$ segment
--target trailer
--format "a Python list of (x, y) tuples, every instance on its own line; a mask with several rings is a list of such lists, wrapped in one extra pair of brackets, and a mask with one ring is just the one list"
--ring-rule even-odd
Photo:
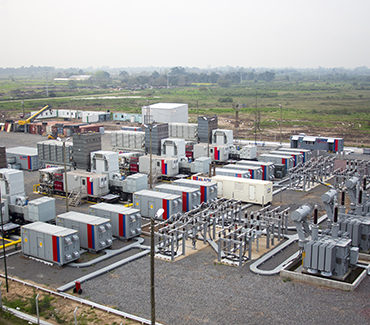
[(215, 182), (211, 182), (195, 180), (183, 179), (178, 179), (180, 180), (176, 180), (172, 183), (175, 185), (181, 186), (185, 186), (199, 189), (201, 194), (201, 203), (206, 202), (211, 202), (217, 199), (217, 185)]
[(241, 160), (237, 162), (238, 165), (249, 166), (254, 166), (261, 167), (262, 171), (262, 180), (270, 180), (270, 181), (274, 179), (275, 170), (275, 166), (274, 163), (270, 162), (255, 161), (245, 160)]
[(289, 156), (293, 157), (294, 165), (294, 167), (301, 165), (303, 162), (303, 154), (295, 152), (287, 152), (278, 150), (276, 151), (270, 151), (270, 154), (283, 155)]
[[(248, 166), (241, 164), (239, 166), (238, 162), (237, 164), (229, 164), (222, 167), (226, 169), (235, 170), (248, 171), (250, 175), (251, 176), (247, 178), (254, 179), (258, 179), (262, 180), (263, 178), (263, 171), (262, 167), (258, 166)], [(229, 175), (224, 175), (227, 176)]]
[(141, 217), (140, 210), (124, 206), (106, 203), (99, 203), (89, 207), (89, 213), (96, 216), (109, 219), (111, 223), (112, 227), (112, 233), (114, 237), (121, 239), (128, 239), (136, 237), (141, 235)]
[(200, 190), (197, 189), (184, 186), (179, 186), (168, 184), (163, 184), (156, 186), (154, 189), (157, 191), (171, 194), (180, 195), (181, 195), (182, 201), (182, 210), (183, 212), (187, 212), (196, 208), (200, 206), (200, 201), (201, 197)]
[(77, 230), (79, 234), (80, 242), (81, 247), (93, 252), (97, 252), (112, 246), (112, 226), (109, 219), (99, 217), (73, 211), (71, 211), (58, 215), (56, 218), (56, 225), (64, 227)]
[(272, 202), (273, 196), (273, 183), (270, 181), (257, 180), (253, 179), (238, 178), (226, 176), (219, 176), (215, 175), (217, 176), (212, 177), (212, 180), (217, 183), (218, 197), (239, 200), (244, 201), (242, 202), (264, 205)]
[(249, 170), (243, 169), (244, 168), (239, 169), (236, 165), (234, 169), (228, 168), (215, 168), (215, 175), (221, 175), (234, 177), (245, 178), (250, 178), (251, 174), (250, 174)]
[(271, 162), (277, 165), (277, 164), (284, 165), (287, 171), (288, 171), (294, 167), (294, 158), (289, 155), (281, 155), (267, 154), (263, 154), (258, 157), (258, 161), (267, 162)]
[(157, 211), (161, 208), (165, 209), (162, 218), (163, 220), (167, 220), (172, 216), (177, 214), (181, 214), (182, 206), (182, 200), (180, 195), (177, 195), (159, 192), (151, 190), (141, 190), (133, 194), (133, 207), (140, 210), (142, 216), (149, 218), (154, 218)]
[(41, 222), (35, 222), (21, 227), (21, 238), (22, 252), (24, 255), (36, 257), (56, 264), (61, 265), (71, 262), (80, 258), (80, 241), (77, 230), (70, 229)]

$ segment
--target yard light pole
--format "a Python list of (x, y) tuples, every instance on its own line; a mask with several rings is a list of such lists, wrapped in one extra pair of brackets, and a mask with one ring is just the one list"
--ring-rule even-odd
[(3, 215), (2, 211), (3, 205), (2, 201), (1, 200), (1, 191), (0, 193), (0, 212), (2, 237), (3, 254), (4, 262), (4, 266), (6, 285), (6, 291), (9, 292), (8, 283), (7, 267), (6, 258), (5, 240), (4, 238)]
[(151, 121), (150, 108), (150, 106), (147, 106), (147, 109), (149, 109), (149, 111), (146, 112), (150, 114), (148, 114), (144, 116), (144, 121), (146, 117), (146, 120), (148, 120), (143, 122), (147, 124), (144, 124), (145, 129), (146, 128), (148, 128), (149, 132), (149, 153), (150, 157), (149, 176), (149, 186), (151, 190), (153, 188), (152, 169), (152, 132), (157, 126)]
[(156, 213), (154, 217), (151, 217), (151, 241), (150, 262), (150, 276), (151, 298), (151, 324), (154, 325), (156, 321), (155, 310), (155, 284), (154, 279), (155, 281), (154, 262), (155, 250), (154, 231), (155, 219), (160, 219), (164, 213), (164, 209), (160, 208)]
[(280, 126), (280, 145), (282, 145), (282, 106), (283, 105), (279, 104), (280, 112), (280, 124), (279, 122)]
[(64, 166), (64, 178), (65, 192), (65, 196), (66, 212), (70, 211), (69, 210), (68, 193), (67, 172), (67, 168), (66, 155), (66, 149), (65, 142), (66, 141), (69, 140), (69, 138), (65, 139), (65, 141), (61, 141), (63, 140), (62, 139), (58, 137), (57, 140), (63, 142), (63, 148)]

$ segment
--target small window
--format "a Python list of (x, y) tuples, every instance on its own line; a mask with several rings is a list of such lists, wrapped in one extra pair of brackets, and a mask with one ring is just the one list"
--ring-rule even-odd
[(157, 162), (157, 166), (160, 167), (160, 162)]
[(86, 180), (84, 178), (82, 181), (82, 185), (86, 186), (84, 185), (86, 185)]

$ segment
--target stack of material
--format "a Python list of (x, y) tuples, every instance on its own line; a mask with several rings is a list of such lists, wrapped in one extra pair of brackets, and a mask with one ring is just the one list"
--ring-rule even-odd
[(209, 141), (211, 144), (212, 130), (218, 129), (218, 119), (216, 115), (214, 116), (208, 116), (198, 117), (198, 137), (200, 142), (208, 143)]
[(156, 124), (152, 126), (151, 125), (152, 131), (149, 130), (150, 126), (146, 126), (145, 129), (145, 149), (146, 153), (150, 153), (150, 134), (151, 132), (152, 142), (152, 154), (154, 154), (160, 156), (161, 154), (161, 140), (169, 137), (169, 127), (167, 123), (163, 124)]
[(174, 138), (181, 138), (186, 140), (197, 141), (198, 137), (198, 126), (197, 124), (185, 123), (169, 123), (169, 137)]
[(140, 151), (144, 150), (145, 142), (145, 132), (137, 131), (123, 131), (111, 132), (111, 141), (112, 147), (117, 149), (121, 149), (140, 150)]
[(77, 168), (86, 170), (90, 170), (90, 152), (101, 150), (101, 133), (86, 133), (84, 134), (77, 134), (73, 135), (73, 160)]
[[(40, 166), (48, 163), (51, 164), (60, 164), (58, 165), (64, 164), (64, 155), (63, 142), (55, 140), (49, 140), (45, 141), (37, 142), (37, 149), (39, 158)], [(65, 142), (65, 146), (66, 162), (67, 165), (72, 165), (73, 161), (72, 157), (73, 151), (73, 142)]]
[(0, 168), (5, 168), (7, 167), (6, 154), (6, 148), (4, 147), (0, 147)]

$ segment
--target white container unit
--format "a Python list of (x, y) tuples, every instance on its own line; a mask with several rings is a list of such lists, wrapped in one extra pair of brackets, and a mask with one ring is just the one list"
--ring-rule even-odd
[(155, 217), (156, 212), (163, 207), (164, 212), (161, 218), (164, 220), (166, 220), (172, 216), (181, 213), (182, 207), (182, 200), (180, 195), (171, 194), (165, 193), (149, 190), (144, 190), (133, 193), (133, 207), (140, 210), (142, 216), (149, 218)]
[(126, 131), (125, 130), (121, 131), (111, 132), (111, 143), (113, 148), (117, 149), (128, 150), (143, 151), (145, 148), (145, 132), (139, 131)]
[[(2, 198), (20, 196), (25, 196), (24, 178), (23, 171), (11, 169), (3, 168), (5, 169), (0, 169), (0, 184), (1, 196)], [(13, 202), (9, 202), (10, 204), (14, 204)]]
[(117, 152), (99, 150), (101, 151), (90, 152), (91, 162), (91, 171), (98, 174), (102, 174), (107, 175), (109, 180), (113, 180), (113, 175), (119, 173), (119, 156)]
[(74, 119), (81, 118), (82, 114), (82, 112), (77, 110), (59, 109), (58, 112), (58, 117), (63, 118), (70, 118)]
[(191, 164), (191, 173), (208, 173), (209, 171), (209, 167), (211, 163), (211, 158), (209, 157), (202, 157), (195, 159)]
[[(76, 191), (80, 190), (83, 197), (96, 197), (98, 198), (105, 195), (109, 193), (109, 183), (107, 175), (96, 174), (94, 173), (82, 171), (76, 170), (78, 171), (71, 171), (67, 172), (68, 186), (68, 192)], [(63, 182), (63, 189), (65, 186), (65, 182)], [(64, 179), (64, 173), (63, 175), (63, 181)], [(64, 189), (61, 191), (65, 191)]]
[(177, 158), (185, 157), (185, 139), (167, 138), (161, 140), (161, 155), (166, 157), (170, 157)]
[(259, 166), (248, 166), (241, 164), (239, 165), (237, 161), (237, 164), (230, 164), (223, 166), (223, 168), (228, 169), (237, 170), (241, 170), (248, 171), (250, 176), (249, 178), (252, 179), (258, 179), (262, 180), (263, 178), (263, 171), (261, 167)]
[(113, 242), (112, 239), (112, 226), (109, 219), (72, 211), (58, 215), (56, 218), (56, 225), (64, 227), (71, 229), (77, 230), (79, 235), (81, 247), (89, 250), (90, 251), (96, 252), (111, 246)]
[(218, 191), (218, 197), (224, 197), (224, 198), (240, 200), (244, 202), (264, 205), (268, 203), (272, 202), (273, 196), (273, 183), (269, 181), (265, 181), (252, 179), (238, 178), (226, 176), (215, 176), (211, 179), (216, 182)]
[(257, 157), (257, 146), (253, 145), (250, 145), (241, 147), (237, 146), (232, 146), (230, 150), (231, 159), (256, 159)]
[(288, 171), (294, 167), (294, 158), (290, 156), (286, 155), (265, 154), (264, 154), (263, 154), (258, 157), (258, 161), (269, 162), (276, 164), (284, 165), (287, 171)]
[(250, 173), (248, 170), (238, 169), (236, 166), (235, 169), (227, 168), (216, 168), (215, 171), (215, 175), (219, 175), (235, 177), (242, 178), (250, 178)]
[(198, 137), (198, 125), (193, 123), (169, 123), (169, 137), (174, 138), (179, 138), (191, 141), (197, 141)]
[(63, 265), (78, 259), (80, 256), (80, 242), (78, 234), (78, 231), (41, 222), (34, 222), (32, 223), (21, 227), (22, 253), (25, 255), (36, 257), (59, 265)]
[(283, 155), (285, 155), (293, 157), (294, 164), (294, 168), (295, 167), (303, 163), (303, 154), (296, 152), (289, 152), (277, 150), (278, 151), (270, 151), (270, 154)]
[(196, 208), (200, 206), (200, 201), (201, 197), (200, 190), (193, 188), (184, 186), (180, 186), (168, 184), (162, 184), (155, 187), (155, 190), (161, 192), (179, 195), (181, 195), (182, 201), (182, 210), (183, 212), (187, 212)]
[(249, 166), (254, 166), (261, 167), (262, 169), (262, 180), (270, 180), (270, 181), (274, 179), (275, 167), (275, 165), (271, 162), (253, 161), (245, 160), (241, 160), (237, 162), (238, 165)]
[[(209, 157), (214, 161), (224, 162), (228, 160), (230, 151), (230, 146), (226, 145), (215, 145), (211, 144), (209, 145), (206, 143), (199, 143), (194, 145), (193, 150), (194, 159), (196, 159), (202, 157)], [(208, 147), (209, 149), (209, 154), (208, 151)]]
[[(170, 177), (175, 176), (179, 174), (179, 162), (177, 158), (162, 157), (160, 156), (152, 155), (152, 172), (154, 177), (162, 176), (166, 176)], [(150, 171), (150, 155), (147, 155), (139, 157), (139, 172), (149, 175)]]
[(99, 203), (89, 207), (89, 213), (96, 216), (110, 219), (112, 226), (112, 232), (113, 236), (122, 239), (128, 239), (133, 238), (141, 234), (141, 220), (142, 220), (140, 212), (138, 209), (131, 208), (120, 205), (111, 204), (105, 203)]
[[(54, 109), (49, 109), (44, 111), (36, 117), (38, 118), (36, 119), (42, 119), (53, 118), (58, 117), (58, 110)], [(37, 111), (31, 111), (30, 116), (32, 116), (37, 113), (39, 112)]]
[(11, 158), (15, 158), (15, 163), (19, 165), (20, 169), (34, 171), (32, 170), (36, 170), (39, 168), (38, 155), (37, 148), (27, 147), (19, 146), (21, 147), (7, 148), (6, 151), (7, 160)]
[(213, 201), (217, 199), (217, 184), (214, 182), (203, 181), (195, 180), (184, 179), (174, 180), (173, 184), (176, 185), (182, 186), (186, 186), (199, 189), (201, 194), (201, 203), (205, 202), (209, 202)]
[(222, 129), (214, 129), (216, 130), (212, 130), (212, 144), (217, 145), (223, 145), (232, 146), (233, 144), (233, 132), (232, 130)]
[(312, 156), (312, 151), (308, 149), (304, 149), (290, 148), (284, 148), (286, 147), (278, 149), (278, 151), (289, 152), (297, 153), (301, 153), (303, 156), (303, 163), (307, 162), (307, 161), (311, 160)]
[(56, 216), (56, 212), (55, 199), (50, 197), (42, 197), (37, 199), (29, 201), (27, 205), (24, 210), (24, 217), (25, 221), (34, 222), (38, 221), (45, 222), (54, 221)]
[[(173, 122), (182, 123), (188, 123), (188, 105), (181, 103), (158, 103), (147, 106), (142, 106), (142, 120), (145, 124), (153, 122), (164, 123), (175, 123)], [(150, 116), (151, 120), (150, 121), (146, 121), (147, 116)]]
[(206, 143), (198, 143), (193, 146), (193, 155), (194, 159), (196, 159), (202, 157), (209, 157), (208, 150), (208, 144)]

